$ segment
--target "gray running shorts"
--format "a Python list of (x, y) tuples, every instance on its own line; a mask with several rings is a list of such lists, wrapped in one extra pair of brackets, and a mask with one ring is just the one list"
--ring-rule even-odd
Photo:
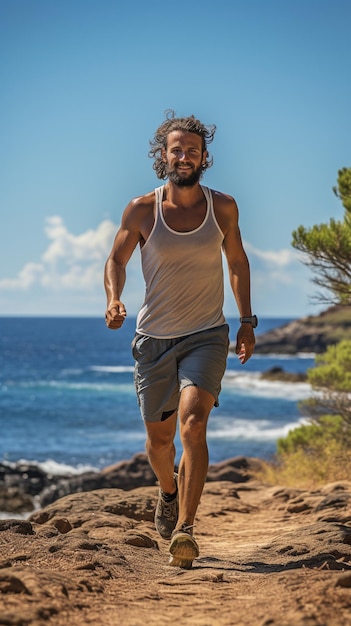
[(177, 410), (178, 406), (180, 393), (183, 388), (190, 385), (201, 387), (213, 395), (214, 399), (214, 405), (218, 407), (218, 398), (221, 387), (221, 383), (225, 370), (229, 344), (229, 326), (225, 324), (221, 326), (189, 335), (171, 339), (159, 339), (147, 336), (136, 334), (132, 343), (132, 351), (135, 362), (134, 380), (141, 414), (145, 421), (155, 422), (164, 420)]

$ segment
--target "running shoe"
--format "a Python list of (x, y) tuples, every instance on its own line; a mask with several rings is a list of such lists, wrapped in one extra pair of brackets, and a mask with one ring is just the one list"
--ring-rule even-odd
[[(159, 496), (156, 508), (154, 521), (156, 529), (162, 538), (167, 539), (171, 538), (172, 533), (177, 523), (178, 519), (179, 506), (178, 501), (178, 490), (175, 498), (170, 501), (166, 501), (163, 497), (161, 488), (159, 491)], [(177, 474), (174, 474), (174, 478), (177, 486)]]
[(185, 569), (191, 569), (193, 560), (199, 556), (199, 548), (197, 543), (192, 535), (192, 526), (184, 524), (181, 528), (173, 531), (170, 546), (170, 555), (169, 565), (179, 567)]

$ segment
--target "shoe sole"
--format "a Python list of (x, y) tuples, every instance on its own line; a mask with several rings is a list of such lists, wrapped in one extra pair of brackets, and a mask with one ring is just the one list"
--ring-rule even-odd
[(171, 543), (170, 548), (171, 557), (170, 555), (169, 565), (179, 567), (185, 569), (191, 569), (193, 560), (199, 556), (199, 549), (194, 539), (187, 533), (177, 533)]

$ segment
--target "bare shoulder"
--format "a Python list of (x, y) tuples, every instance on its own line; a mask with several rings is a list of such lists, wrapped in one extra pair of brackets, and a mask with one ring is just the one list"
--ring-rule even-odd
[(135, 214), (142, 213), (149, 210), (153, 210), (154, 205), (155, 201), (155, 191), (153, 191), (148, 193), (141, 196), (135, 197), (131, 199), (126, 208), (126, 211), (132, 212)]
[(155, 190), (144, 195), (136, 197), (130, 200), (123, 213), (120, 229), (120, 233), (123, 233), (123, 236), (130, 238), (137, 239), (141, 245), (146, 241), (152, 229), (154, 221)]
[(124, 210), (122, 220), (122, 224), (126, 226), (132, 224), (136, 227), (140, 226), (145, 220), (152, 219), (154, 214), (155, 196), (155, 192), (153, 191), (143, 195), (132, 198)]
[(215, 214), (222, 231), (225, 233), (233, 224), (237, 224), (238, 220), (238, 208), (234, 197), (228, 194), (211, 189)]

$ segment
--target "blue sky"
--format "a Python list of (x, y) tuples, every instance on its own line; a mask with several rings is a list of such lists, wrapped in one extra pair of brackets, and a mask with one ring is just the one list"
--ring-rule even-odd
[[(0, 0), (0, 156), (1, 174), (0, 197), (0, 315), (104, 315), (103, 267), (124, 208), (131, 198), (147, 192), (159, 184), (147, 155), (150, 140), (170, 107), (179, 115), (195, 114), (205, 123), (215, 123), (218, 131), (209, 149), (215, 160), (202, 183), (235, 196), (239, 207), (241, 231), (252, 270), (252, 306), (257, 315), (297, 317), (322, 310), (310, 301), (316, 290), (306, 269), (291, 246), (291, 232), (301, 224), (308, 226), (344, 217), (342, 206), (332, 192), (340, 167), (351, 167), (351, 120), (350, 41), (351, 5), (349, 0), (254, 0), (180, 1), (176, 3), (108, 0)], [(138, 250), (130, 262), (123, 297), (130, 315), (137, 313), (144, 291)], [(229, 317), (238, 314), (227, 285), (225, 311)]]

